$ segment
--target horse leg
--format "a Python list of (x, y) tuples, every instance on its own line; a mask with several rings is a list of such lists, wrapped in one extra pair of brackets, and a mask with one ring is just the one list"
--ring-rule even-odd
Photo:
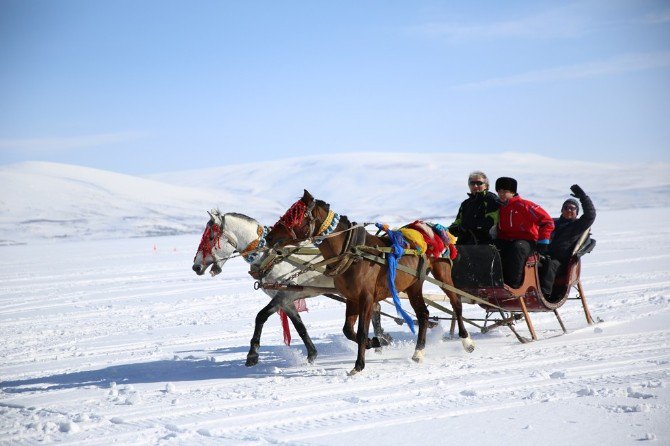
[(293, 303), (293, 300), (286, 302), (286, 306), (282, 306), (282, 308), (292, 322), (296, 330), (303, 341), (307, 350), (307, 358), (309, 363), (312, 364), (315, 360), (317, 356), (317, 350), (312, 341), (300, 316)]
[[(466, 351), (471, 353), (475, 348), (475, 343), (471, 338), (465, 327), (462, 315), (462, 303), (460, 297), (452, 291), (442, 289), (449, 298), (458, 326), (459, 334), (463, 347)], [(436, 279), (449, 285), (453, 286), (453, 281), (451, 275), (451, 266), (447, 263), (442, 261), (434, 262), (432, 272)]]
[(416, 362), (420, 362), (423, 360), (425, 347), (429, 315), (428, 309), (423, 299), (422, 288), (422, 281), (417, 281), (406, 290), (409, 297), (410, 303), (414, 311), (418, 321), (419, 329), (414, 353), (411, 359)]
[(462, 303), (459, 297), (453, 292), (449, 291), (447, 294), (450, 300), (451, 304), (453, 310), (457, 321), (460, 340), (465, 351), (469, 353), (473, 352), (476, 346), (475, 342), (473, 341), (465, 327), (462, 315)]
[(271, 315), (277, 312), (281, 302), (281, 296), (276, 296), (256, 315), (254, 333), (250, 342), (250, 347), (245, 364), (247, 367), (254, 366), (258, 363), (259, 357), (258, 350), (260, 346), (260, 340), (264, 324)]
[(369, 341), (368, 337), (370, 322), (372, 314), (372, 310), (374, 303), (373, 299), (371, 295), (366, 295), (365, 298), (359, 300), (359, 315), (357, 335), (358, 353), (354, 368), (348, 375), (353, 375), (362, 371), (365, 367), (365, 353), (367, 349), (372, 347), (374, 343)]
[[(343, 327), (343, 333), (346, 338), (354, 342), (358, 343), (358, 335), (359, 331), (354, 330), (354, 325), (359, 318), (359, 312), (357, 306), (351, 303), (351, 300), (347, 300), (347, 305), (345, 323)], [(377, 337), (370, 339), (366, 335), (365, 346), (366, 349), (375, 348), (380, 348), (384, 345), (388, 345), (388, 343), (384, 343)], [(372, 315), (370, 319), (372, 320)]]
[(372, 316), (371, 320), (375, 337), (379, 339), (379, 341), (382, 346), (389, 345), (393, 339), (390, 334), (386, 333), (383, 329), (381, 322), (381, 306), (378, 302), (374, 304), (373, 309)]
[(358, 317), (357, 307), (352, 302), (349, 298), (346, 303), (345, 323), (343, 327), (343, 333), (347, 339), (356, 342), (356, 338), (357, 334), (354, 329), (354, 325)]

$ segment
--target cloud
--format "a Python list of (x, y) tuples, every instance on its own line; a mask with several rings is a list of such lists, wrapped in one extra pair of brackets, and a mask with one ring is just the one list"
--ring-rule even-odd
[(593, 78), (622, 73), (639, 71), (670, 66), (670, 52), (656, 52), (654, 53), (637, 53), (621, 55), (613, 58), (586, 63), (529, 72), (511, 76), (490, 79), (453, 86), (455, 90), (478, 90), (514, 86), (518, 85), (568, 81), (578, 79)]
[(146, 137), (147, 135), (142, 133), (126, 132), (112, 133), (63, 137), (53, 137), (22, 139), (0, 139), (0, 150), (42, 151), (67, 150), (84, 148), (89, 149), (101, 146), (121, 143), (138, 140)]
[(442, 38), (453, 42), (494, 40), (504, 38), (570, 38), (580, 36), (590, 31), (595, 25), (588, 19), (589, 15), (576, 9), (578, 5), (568, 5), (568, 6), (510, 20), (505, 20), (488, 23), (464, 23), (460, 22), (434, 23), (428, 23), (410, 28), (410, 33), (436, 38)]
[(647, 24), (661, 24), (670, 23), (670, 9), (665, 11), (657, 12), (647, 14), (640, 22)]
[[(594, 0), (589, 1), (569, 3), (547, 10), (524, 16), (513, 18), (502, 18), (489, 22), (474, 23), (467, 18), (463, 20), (455, 19), (448, 21), (422, 24), (409, 28), (411, 34), (446, 40), (452, 43), (491, 41), (503, 39), (558, 39), (577, 38), (589, 34), (633, 25), (662, 25), (670, 22), (670, 10), (660, 10), (644, 13), (641, 6), (634, 11), (622, 7), (622, 3), (612, 5), (609, 0)], [(633, 7), (640, 2), (632, 2)]]

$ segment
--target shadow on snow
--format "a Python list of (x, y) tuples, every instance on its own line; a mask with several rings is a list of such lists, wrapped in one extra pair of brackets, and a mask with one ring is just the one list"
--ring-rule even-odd
[[(138, 384), (170, 382), (212, 380), (217, 379), (260, 378), (278, 375), (277, 369), (295, 366), (295, 359), (287, 358), (285, 346), (266, 346), (261, 356), (262, 363), (254, 367), (246, 367), (240, 358), (222, 361), (191, 357), (183, 359), (165, 360), (109, 366), (102, 369), (59, 374), (44, 377), (0, 382), (0, 389), (7, 393), (17, 393), (47, 391), (76, 388), (92, 387), (109, 388), (112, 382), (119, 384)], [(292, 373), (280, 373), (283, 377), (300, 376), (300, 370)], [(221, 353), (218, 350), (211, 353)]]
[[(303, 377), (312, 373), (302, 367), (313, 367), (306, 362), (306, 351), (303, 345), (298, 345), (288, 348), (283, 345), (266, 345), (261, 347), (259, 364), (253, 367), (246, 367), (244, 358), (239, 357), (248, 351), (247, 347), (226, 347), (214, 350), (191, 350), (175, 351), (176, 354), (190, 354), (183, 358), (111, 366), (101, 369), (58, 374), (42, 377), (0, 382), (0, 389), (7, 393), (21, 393), (92, 387), (107, 388), (114, 382), (118, 384), (136, 384), (159, 383), (224, 379), (280, 377)], [(347, 369), (352, 360), (351, 356), (355, 351), (355, 345), (338, 335), (331, 335), (316, 345), (321, 361), (317, 360), (317, 368), (333, 371)], [(413, 343), (413, 335), (410, 333), (393, 332), (394, 344)], [(227, 360), (213, 359), (212, 355), (235, 355), (234, 359)]]

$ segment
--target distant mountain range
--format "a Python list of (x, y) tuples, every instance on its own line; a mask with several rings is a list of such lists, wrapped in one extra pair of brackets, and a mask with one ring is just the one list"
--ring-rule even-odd
[(207, 220), (206, 211), (212, 208), (243, 213), (271, 225), (307, 188), (315, 197), (328, 201), (335, 210), (359, 222), (383, 221), (396, 225), (419, 218), (448, 224), (452, 221), (461, 201), (466, 198), (468, 172), (483, 169), (493, 183), (498, 176), (514, 176), (519, 182), (519, 194), (544, 206), (552, 215), (556, 215), (572, 184), (579, 183), (592, 197), (598, 210), (637, 207), (670, 207), (670, 164), (645, 165), (577, 162), (547, 158), (532, 154), (512, 153), (490, 155), (450, 154), (396, 154), (360, 153), (306, 157), (259, 163), (227, 166), (138, 177), (78, 166), (43, 162), (28, 162), (0, 167), (0, 243), (5, 245), (43, 240), (141, 237), (200, 232)]

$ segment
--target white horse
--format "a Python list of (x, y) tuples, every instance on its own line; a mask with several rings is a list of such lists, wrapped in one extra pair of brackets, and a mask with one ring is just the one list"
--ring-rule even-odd
[[(263, 278), (268, 282), (297, 285), (300, 290), (290, 289), (280, 289), (276, 290), (263, 288), (264, 292), (272, 299), (257, 315), (255, 321), (255, 328), (246, 361), (247, 366), (257, 365), (259, 358), (258, 352), (263, 325), (271, 315), (281, 309), (289, 318), (306, 346), (308, 363), (313, 363), (317, 356), (317, 351), (294, 304), (296, 300), (322, 295), (341, 300), (336, 294), (333, 279), (315, 271), (306, 271), (296, 275), (301, 270), (287, 262), (278, 262), (269, 269)], [(249, 263), (251, 268), (257, 267), (262, 260), (262, 252), (265, 245), (265, 236), (270, 228), (264, 226), (248, 216), (237, 213), (222, 213), (217, 210), (212, 210), (195, 257), (192, 269), (199, 275), (203, 275), (211, 265), (210, 275), (214, 276), (220, 273), (225, 262), (237, 252)], [(373, 319), (374, 331), (383, 344), (387, 344), (391, 337), (382, 331), (378, 311)], [(318, 262), (323, 259), (320, 255), (293, 255), (294, 259), (302, 263)], [(326, 291), (332, 288), (332, 294)]]

